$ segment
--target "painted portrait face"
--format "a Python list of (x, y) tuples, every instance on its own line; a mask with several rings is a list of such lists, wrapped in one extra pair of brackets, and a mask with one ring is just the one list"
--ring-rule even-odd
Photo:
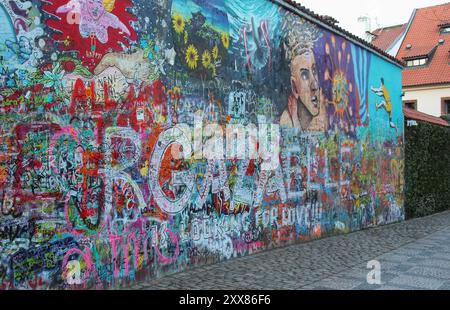
[(291, 64), (291, 82), (292, 92), (299, 104), (303, 104), (312, 116), (315, 117), (319, 115), (320, 111), (320, 94), (318, 76), (315, 59), (313, 53), (304, 53), (306, 54), (299, 55), (294, 58)]

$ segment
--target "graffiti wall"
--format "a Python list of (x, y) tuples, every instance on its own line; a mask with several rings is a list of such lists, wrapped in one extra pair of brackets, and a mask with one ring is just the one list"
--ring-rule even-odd
[(0, 289), (68, 289), (122, 287), (134, 282), (263, 251), (277, 247), (404, 220), (403, 191), (403, 116), (401, 104), (401, 68), (366, 49), (312, 23), (268, 0), (0, 0)]

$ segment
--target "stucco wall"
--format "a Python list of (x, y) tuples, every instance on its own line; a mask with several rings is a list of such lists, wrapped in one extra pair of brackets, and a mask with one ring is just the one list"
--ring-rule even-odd
[(418, 111), (431, 115), (439, 117), (441, 116), (441, 98), (450, 98), (450, 86), (448, 85), (438, 87), (426, 87), (414, 89), (408, 88), (404, 89), (405, 95), (402, 101), (412, 101), (417, 100), (417, 107)]
[[(396, 66), (338, 36), (304, 20), (269, 1), (257, 0), (134, 0), (90, 0), (12, 1), (0, 0), (0, 78), (0, 288), (106, 288), (179, 271), (199, 265), (251, 254), (276, 247), (389, 223), (404, 219), (403, 175), (403, 115), (401, 103), (401, 69)], [(218, 156), (224, 143), (219, 138), (233, 125), (245, 125), (254, 135), (247, 144), (257, 147), (255, 156)], [(236, 148), (242, 149), (245, 139)]]

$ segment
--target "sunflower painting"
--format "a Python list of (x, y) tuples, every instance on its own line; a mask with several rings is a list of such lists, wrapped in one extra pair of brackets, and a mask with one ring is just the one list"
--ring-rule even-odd
[(185, 27), (185, 23), (184, 18), (179, 14), (177, 14), (173, 16), (173, 26), (176, 33), (181, 34), (184, 32)]
[(219, 54), (219, 50), (216, 44), (213, 48), (212, 53), (213, 59), (216, 60), (218, 58)]
[(207, 50), (205, 50), (202, 55), (202, 63), (204, 67), (204, 68), (209, 69), (212, 64), (211, 61), (211, 55), (209, 51)]
[(231, 47), (228, 16), (225, 11), (225, 0), (210, 0), (206, 2), (195, 0), (173, 0), (172, 5), (172, 23), (171, 27), (173, 34), (173, 40), (175, 51), (178, 56), (178, 64), (188, 70), (197, 77), (203, 80), (208, 80), (216, 77), (221, 67), (227, 62), (229, 50)]
[(221, 38), (222, 43), (225, 49), (228, 49), (230, 44), (229, 39), (229, 35), (226, 33), (222, 33)]
[(199, 57), (198, 52), (195, 46), (191, 44), (188, 48), (186, 52), (186, 58), (185, 56), (186, 62), (187, 64), (190, 69), (195, 70), (197, 67), (197, 65)]

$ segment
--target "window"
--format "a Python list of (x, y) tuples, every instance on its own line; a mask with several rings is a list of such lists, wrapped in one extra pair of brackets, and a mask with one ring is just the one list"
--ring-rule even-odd
[(409, 101), (405, 101), (404, 103), (405, 107), (406, 107), (413, 110), (417, 110), (417, 100), (413, 100)]
[(407, 66), (409, 67), (413, 67), (426, 65), (428, 61), (428, 57), (424, 57), (426, 58), (419, 58), (407, 61)]
[(442, 98), (441, 101), (441, 114), (444, 115), (450, 115), (450, 98)]

